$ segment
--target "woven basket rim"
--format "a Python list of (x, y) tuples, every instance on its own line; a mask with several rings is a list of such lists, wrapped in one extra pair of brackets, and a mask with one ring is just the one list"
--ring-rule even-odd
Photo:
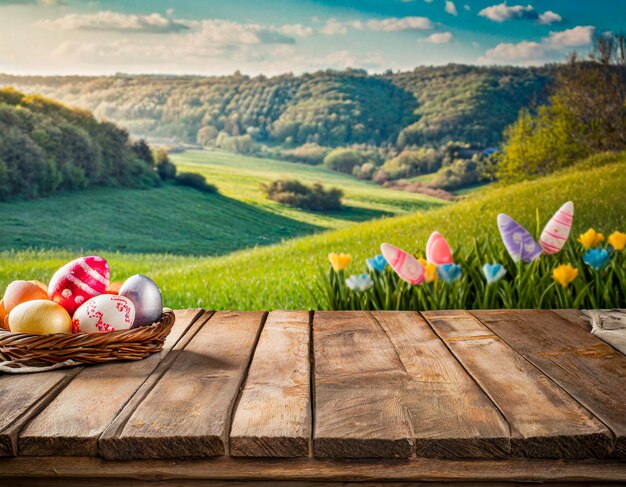
[(163, 308), (162, 316), (160, 320), (149, 325), (138, 326), (138, 327), (110, 332), (94, 332), (90, 333), (86, 332), (76, 333), (37, 334), (17, 332), (13, 332), (0, 327), (0, 338), (19, 338), (23, 339), (48, 337), (53, 338), (64, 338), (73, 337), (78, 340), (106, 336), (111, 337), (113, 342), (116, 339), (139, 334), (136, 332), (142, 332), (162, 326), (163, 322), (166, 321), (166, 315), (174, 315), (174, 312), (168, 308)]

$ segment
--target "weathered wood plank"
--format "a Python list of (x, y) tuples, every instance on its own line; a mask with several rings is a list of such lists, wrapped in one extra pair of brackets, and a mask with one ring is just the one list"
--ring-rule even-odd
[(198, 309), (176, 311), (176, 321), (166, 340), (162, 351), (138, 362), (120, 362), (88, 367), (58, 394), (19, 434), (18, 449), (21, 455), (97, 455), (97, 444), (99, 436), (111, 422), (158, 364), (168, 353), (202, 311)]
[(28, 422), (51, 401), (75, 377), (82, 371), (84, 367), (75, 367), (56, 370), (43, 373), (11, 375), (7, 374), (0, 376), (0, 457), (13, 455), (17, 455), (17, 440), (19, 433)]
[(399, 392), (406, 383), (406, 370), (380, 324), (368, 312), (316, 312), (313, 321), (314, 375), (314, 396), (315, 400), (313, 452), (316, 457), (345, 457), (349, 458), (368, 457), (410, 457), (413, 450), (413, 436), (405, 411), (399, 403)]
[(511, 427), (511, 447), (513, 455), (537, 458), (578, 458), (607, 456), (612, 448), (612, 436), (606, 427), (516, 351), (466, 311), (435, 311), (422, 313), (468, 371), (499, 408)]
[(408, 457), (415, 453), (425, 456), (470, 457), (492, 457), (507, 454), (509, 446), (509, 428), (497, 410), (417, 313), (317, 312), (313, 321), (315, 361), (315, 406), (314, 455), (320, 457)]
[(274, 311), (269, 314), (262, 331), (249, 370), (246, 382), (233, 418), (230, 440), (230, 455), (235, 456), (303, 457), (308, 455), (311, 432), (309, 341), (310, 324), (308, 311)]
[(265, 312), (216, 312), (190, 341), (169, 368), (137, 407), (116, 436), (107, 438), (107, 456), (119, 459), (205, 457), (225, 454), (232, 410), (263, 324)]
[(616, 437), (616, 455), (626, 459), (626, 357), (582, 328), (554, 314), (536, 310), (520, 310), (518, 311), (477, 311), (472, 313), (494, 332), (558, 384), (613, 431)]
[(372, 315), (380, 324), (394, 348), (406, 372), (407, 381), (400, 391), (400, 403), (411, 426), (417, 456), (456, 458), (480, 458), (499, 457), (509, 454), (510, 448), (508, 425), (491, 401), (469, 376), (440, 339), (417, 312), (376, 312)]
[[(512, 459), (504, 460), (451, 460), (415, 458), (408, 459), (342, 460), (298, 458), (292, 459), (273, 459), (235, 458), (224, 456), (205, 459), (181, 460), (106, 461), (97, 457), (17, 457), (0, 459), (0, 478), (3, 482), (8, 478), (56, 478), (141, 479), (151, 481), (179, 479), (188, 481), (209, 479), (228, 480), (264, 480), (269, 482), (284, 480), (303, 481), (374, 482), (407, 481), (419, 482), (448, 481), (557, 482), (626, 482), (626, 462), (588, 460), (582, 461)], [(124, 481), (118, 480), (118, 485), (125, 485)]]
[(575, 309), (556, 309), (551, 311), (556, 314), (562, 318), (567, 320), (576, 325), (587, 331), (591, 331), (591, 324), (590, 319), (579, 310)]

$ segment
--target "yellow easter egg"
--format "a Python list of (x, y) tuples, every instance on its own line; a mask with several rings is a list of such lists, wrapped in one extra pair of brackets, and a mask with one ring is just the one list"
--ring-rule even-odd
[(72, 319), (66, 310), (58, 304), (50, 300), (42, 300), (35, 300), (27, 301), (18, 305), (10, 311), (8, 318), (8, 323), (9, 327), (12, 332), (35, 334), (72, 333)]

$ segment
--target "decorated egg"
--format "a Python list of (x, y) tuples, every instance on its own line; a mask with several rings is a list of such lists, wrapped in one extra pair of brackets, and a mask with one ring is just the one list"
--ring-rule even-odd
[(134, 327), (148, 325), (161, 320), (163, 309), (163, 304), (161, 292), (159, 288), (153, 280), (144, 275), (134, 275), (126, 280), (119, 291), (119, 295), (129, 298), (135, 306), (135, 318)]
[(48, 292), (48, 286), (44, 283), (40, 281), (36, 280), (32, 280), (28, 281), (36, 285), (46, 292), (46, 295)]
[(3, 328), (8, 330), (8, 326), (5, 322), (5, 318), (6, 318), (8, 314), (4, 306), (4, 300), (0, 300), (0, 328)]
[(120, 289), (123, 284), (123, 282), (119, 281), (115, 282), (109, 282), (109, 283), (106, 288), (105, 293), (108, 294), (119, 294)]
[(56, 303), (47, 299), (38, 299), (24, 302), (13, 308), (9, 314), (8, 319), (9, 328), (13, 332), (35, 334), (72, 333), (72, 320), (69, 314), (63, 307)]
[(399, 248), (387, 243), (383, 243), (381, 246), (381, 252), (389, 264), (401, 279), (411, 284), (419, 284), (425, 279), (425, 270), (421, 263), (412, 255)]
[(538, 258), (542, 252), (540, 247), (527, 230), (509, 216), (501, 213), (497, 218), (497, 222), (502, 239), (509, 254), (516, 263), (520, 260), (528, 263)]
[(540, 236), (539, 243), (544, 253), (549, 255), (559, 252), (565, 244), (569, 236), (573, 221), (574, 209), (573, 202), (568, 201), (558, 210), (548, 222), (544, 228)]
[(426, 257), (428, 262), (438, 265), (449, 264), (453, 263), (452, 256), (452, 252), (448, 243), (444, 237), (438, 232), (433, 232), (429, 238), (426, 247)]
[(97, 256), (89, 256), (76, 259), (57, 270), (50, 281), (48, 294), (51, 299), (61, 305), (72, 315), (78, 307), (94, 296), (104, 293), (109, 282), (110, 270), (106, 260)]
[(94, 297), (88, 300), (79, 307), (74, 314), (72, 321), (72, 330), (76, 333), (86, 333), (107, 332), (130, 329), (133, 324), (135, 317), (135, 308), (132, 302), (127, 298), (122, 296), (107, 294), (103, 294)]
[(22, 303), (33, 300), (48, 299), (47, 293), (37, 285), (29, 281), (19, 280), (10, 283), (7, 287), (3, 298), (5, 311), (8, 315), (14, 307)]

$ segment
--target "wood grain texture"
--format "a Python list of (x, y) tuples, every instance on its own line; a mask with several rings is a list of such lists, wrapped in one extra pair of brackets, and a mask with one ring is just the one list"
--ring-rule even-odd
[(197, 333), (133, 412), (115, 439), (116, 457), (126, 459), (203, 457), (227, 454), (227, 439), (232, 411), (266, 315), (262, 312), (239, 312), (227, 311), (215, 313)]
[[(149, 482), (158, 481), (184, 480), (188, 481), (209, 479), (224, 480), (275, 481), (288, 480), (295, 481), (378, 482), (409, 481), (415, 482), (452, 481), (533, 482), (626, 482), (626, 462), (589, 460), (581, 461), (513, 459), (503, 460), (451, 460), (415, 458), (398, 460), (390, 459), (342, 460), (302, 458), (288, 459), (264, 459), (221, 457), (199, 459), (124, 461), (108, 461), (95, 457), (15, 457), (0, 459), (0, 479), (20, 477), (25, 479), (44, 478), (71, 479), (92, 478), (105, 479), (141, 479)], [(123, 480), (117, 480), (118, 485), (126, 485)]]
[(75, 377), (82, 371), (84, 367), (75, 367), (66, 369), (62, 369), (41, 373), (32, 374), (0, 375), (0, 457), (5, 456), (16, 455), (18, 450), (17, 441), (19, 433), (28, 422), (51, 401), (55, 398), (58, 393)]
[(373, 312), (373, 316), (380, 324), (398, 355), (406, 373), (406, 384), (402, 386), (399, 400), (412, 430), (417, 456), (455, 458), (485, 458), (506, 456), (510, 450), (509, 427), (495, 406), (465, 371), (444, 344), (418, 313), (406, 312)]
[(233, 417), (230, 439), (230, 452), (231, 456), (284, 457), (300, 457), (308, 455), (311, 432), (310, 375), (309, 350), (309, 311), (274, 311), (269, 314), (262, 331), (248, 373), (247, 379)]
[(118, 446), (119, 437), (123, 430), (128, 420), (143, 400), (153, 388), (163, 375), (169, 368), (179, 354), (214, 313), (213, 311), (204, 311), (201, 315), (196, 318), (186, 332), (176, 344), (164, 359), (160, 361), (158, 365), (135, 393), (116, 417), (100, 436), (98, 440), (98, 455), (108, 460), (123, 459), (123, 455), (120, 459), (120, 450)]
[(616, 438), (616, 455), (626, 459), (626, 356), (592, 335), (579, 326), (554, 314), (536, 310), (520, 310), (518, 311), (476, 311), (472, 313), (500, 337), (559, 385), (611, 429)]
[(575, 309), (556, 309), (550, 311), (560, 317), (578, 326), (587, 331), (591, 331), (591, 324), (590, 319), (579, 310)]
[(467, 370), (503, 413), (511, 428), (511, 449), (513, 455), (535, 458), (572, 458), (603, 457), (609, 454), (613, 443), (612, 436), (607, 428), (521, 355), (466, 311), (434, 311), (422, 313)]
[(193, 321), (203, 311), (196, 309), (176, 312), (176, 321), (166, 340), (162, 351), (137, 362), (118, 362), (104, 365), (88, 367), (59, 393), (20, 433), (18, 444), (19, 453), (23, 455), (97, 455), (98, 451), (97, 444), (98, 438), (158, 364), (169, 352)]

